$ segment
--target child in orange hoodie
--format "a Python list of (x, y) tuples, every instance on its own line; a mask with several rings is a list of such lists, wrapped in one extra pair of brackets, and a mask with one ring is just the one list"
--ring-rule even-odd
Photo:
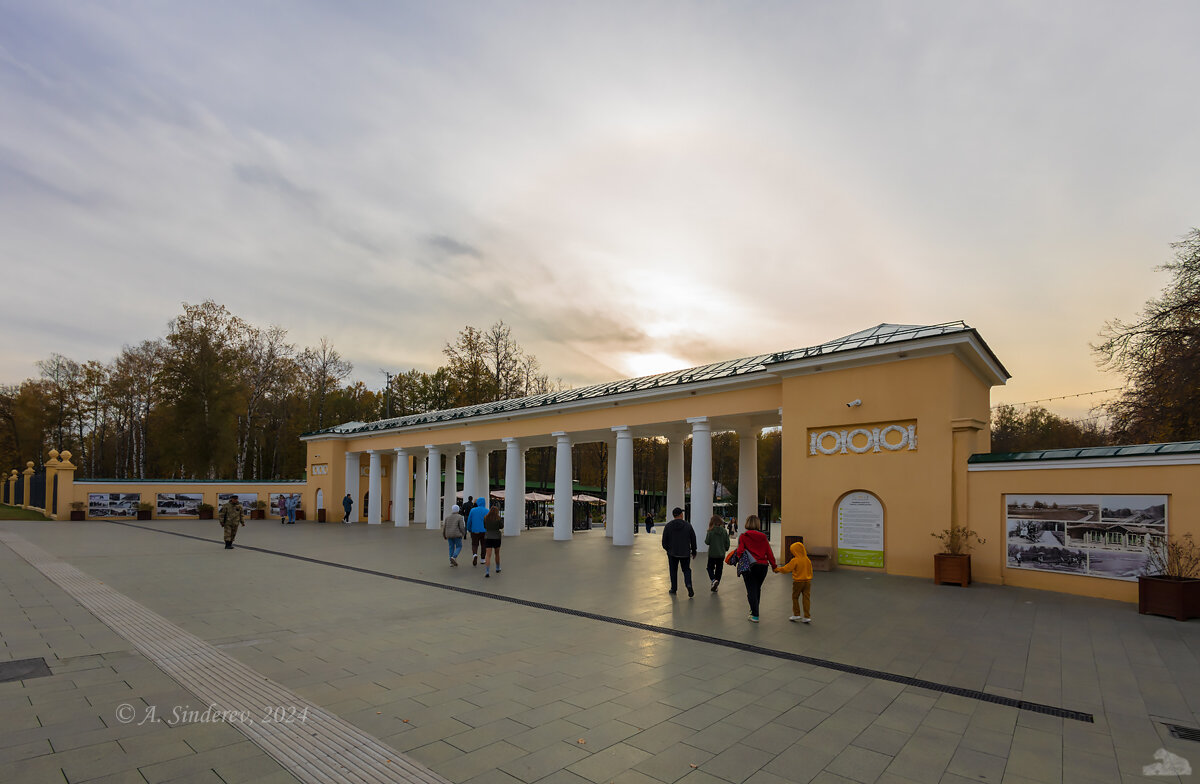
[[(782, 566), (775, 568), (776, 573), (792, 572), (793, 576), (792, 597), (792, 615), (788, 618), (792, 622), (799, 621), (806, 624), (811, 622), (810, 611), (810, 591), (813, 574), (811, 561), (808, 556), (801, 536), (800, 541), (793, 543), (789, 548), (792, 558)], [(803, 602), (803, 615), (801, 615), (800, 600), (802, 596)]]

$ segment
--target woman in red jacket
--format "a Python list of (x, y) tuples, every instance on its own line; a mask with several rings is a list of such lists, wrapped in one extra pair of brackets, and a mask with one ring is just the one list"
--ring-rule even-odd
[(743, 552), (748, 552), (754, 561), (749, 571), (742, 575), (745, 583), (750, 612), (749, 621), (759, 623), (759, 605), (762, 585), (768, 572), (768, 566), (773, 569), (777, 567), (776, 560), (768, 538), (762, 531), (758, 516), (750, 515), (745, 522), (745, 531), (739, 536), (737, 549), (730, 555), (729, 563), (735, 564), (741, 559)]

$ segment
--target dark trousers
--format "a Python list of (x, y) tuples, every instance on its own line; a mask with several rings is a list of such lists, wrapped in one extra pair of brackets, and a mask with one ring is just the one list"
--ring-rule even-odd
[(759, 615), (759, 606), (762, 586), (766, 576), (768, 568), (767, 564), (754, 563), (749, 571), (742, 576), (745, 581), (748, 602), (750, 607), (750, 614), (756, 617)]
[(481, 560), (486, 556), (485, 532), (480, 532), (470, 532), (471, 546), (471, 551), (473, 555), (477, 554)]
[(719, 581), (722, 577), (724, 561), (722, 557), (711, 557), (707, 559), (706, 571), (711, 581)]
[(690, 563), (691, 557), (683, 557), (669, 556), (671, 587), (671, 592), (677, 591), (677, 569), (682, 568), (686, 588), (692, 588), (692, 576)]

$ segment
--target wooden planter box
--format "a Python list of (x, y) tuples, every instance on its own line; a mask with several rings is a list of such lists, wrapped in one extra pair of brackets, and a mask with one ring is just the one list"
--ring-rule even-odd
[(934, 558), (934, 578), (935, 584), (954, 584), (964, 586), (970, 585), (971, 579), (971, 563), (969, 554), (962, 555), (936, 554)]
[(214, 518), (214, 511), (209, 510), (207, 511), (198, 511), (198, 519), (203, 520), (210, 520)]
[(252, 509), (251, 512), (250, 519), (254, 520), (258, 520), (265, 519), (266, 510), (262, 509)]
[(1160, 615), (1172, 617), (1179, 621), (1183, 621), (1193, 618), (1200, 618), (1200, 579), (1180, 579), (1158, 576), (1142, 576), (1138, 578), (1139, 594), (1139, 613)]
[(72, 521), (84, 521), (86, 513), (84, 510), (71, 510), (69, 519)]
[(138, 510), (136, 513), (136, 520), (151, 520), (151, 510)]
[(297, 521), (306, 520), (305, 512), (301, 509), (297, 509), (295, 512), (295, 517)]
[(318, 508), (317, 513), (317, 521), (321, 523), (326, 522), (326, 508)]

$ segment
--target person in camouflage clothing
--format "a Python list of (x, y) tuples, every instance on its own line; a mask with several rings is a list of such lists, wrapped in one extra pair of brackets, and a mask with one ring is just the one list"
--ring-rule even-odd
[(235, 493), (219, 512), (219, 520), (224, 530), (225, 549), (233, 549), (233, 543), (239, 527), (244, 525), (244, 511), (239, 498)]

